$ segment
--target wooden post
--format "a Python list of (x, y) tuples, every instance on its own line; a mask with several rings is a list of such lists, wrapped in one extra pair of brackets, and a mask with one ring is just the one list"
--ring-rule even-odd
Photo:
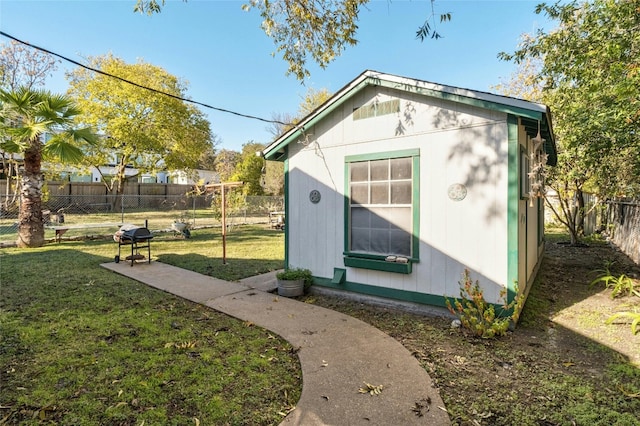
[(223, 252), (222, 257), (223, 261), (223, 265), (226, 264), (226, 199), (225, 197), (226, 189), (224, 184), (221, 184), (221, 197), (222, 227), (222, 246)]
[(225, 182), (217, 184), (211, 184), (205, 185), (205, 192), (215, 192), (218, 188), (221, 192), (221, 210), (222, 216), (221, 220), (222, 228), (222, 232), (223, 264), (226, 264), (226, 188), (232, 188), (242, 186), (243, 182)]

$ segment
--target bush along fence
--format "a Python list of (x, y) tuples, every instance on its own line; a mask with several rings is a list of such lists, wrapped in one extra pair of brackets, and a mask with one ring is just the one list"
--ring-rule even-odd
[[(174, 221), (186, 222), (193, 228), (220, 225), (220, 194), (194, 194), (190, 185), (176, 185), (168, 184), (166, 189), (162, 188), (163, 184), (134, 184), (134, 189), (119, 195), (101, 194), (96, 190), (97, 186), (88, 190), (87, 184), (79, 185), (66, 186), (66, 194), (55, 191), (43, 191), (43, 218), (46, 225), (54, 226), (62, 223), (66, 225), (92, 223), (127, 223), (142, 224), (147, 219), (152, 230), (169, 229)], [(238, 195), (227, 198), (227, 226), (252, 223), (269, 223), (270, 212), (284, 210), (284, 201), (282, 196), (242, 196)], [(17, 195), (3, 193), (0, 197), (0, 241), (11, 241), (17, 234), (17, 223), (20, 201)]]
[(640, 265), (640, 200), (632, 201), (608, 201), (606, 212), (607, 233), (611, 241), (636, 263)]

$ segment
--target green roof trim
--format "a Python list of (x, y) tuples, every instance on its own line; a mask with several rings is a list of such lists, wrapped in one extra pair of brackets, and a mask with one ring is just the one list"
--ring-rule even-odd
[(540, 129), (541, 136), (545, 139), (544, 148), (549, 157), (548, 164), (555, 167), (557, 160), (557, 152), (552, 127), (550, 111), (546, 106), (524, 100), (483, 92), (436, 84), (424, 81), (391, 75), (368, 70), (364, 72), (340, 90), (331, 98), (300, 121), (298, 125), (287, 132), (263, 150), (264, 157), (268, 160), (283, 161), (285, 156), (284, 148), (302, 136), (309, 129), (332, 113), (348, 99), (367, 86), (379, 86), (468, 105), (513, 115), (520, 118), (528, 134), (534, 137)]

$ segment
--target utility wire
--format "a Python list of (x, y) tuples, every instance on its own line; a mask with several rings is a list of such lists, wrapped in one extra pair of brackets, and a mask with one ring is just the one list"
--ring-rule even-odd
[(285, 123), (278, 120), (270, 120), (255, 116), (245, 114), (213, 106), (200, 102), (178, 96), (148, 87), (123, 78), (86, 65), (69, 58), (46, 49), (29, 43), (25, 41), (21, 40), (2, 31), (0, 31), (0, 35), (1, 35), (22, 44), (38, 50), (54, 56), (71, 63), (80, 67), (99, 74), (116, 79), (128, 84), (182, 101), (202, 106), (203, 107), (222, 112), (250, 119), (257, 120), (268, 123), (273, 123), (285, 126), (295, 126), (293, 123)]

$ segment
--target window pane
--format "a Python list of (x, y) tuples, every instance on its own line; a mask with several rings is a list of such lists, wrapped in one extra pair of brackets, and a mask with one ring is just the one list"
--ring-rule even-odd
[(368, 194), (369, 192), (367, 183), (362, 184), (351, 184), (351, 204), (369, 204)]
[(388, 253), (398, 255), (411, 256), (411, 234), (407, 232), (399, 230), (390, 231), (389, 236), (389, 241), (390, 245)]
[(378, 160), (370, 162), (371, 172), (371, 181), (389, 180), (389, 164), (388, 160)]
[(412, 215), (410, 207), (403, 207), (401, 208), (395, 208), (389, 209), (393, 214), (393, 221), (391, 222), (393, 227), (409, 232), (412, 228)]
[(370, 204), (389, 204), (389, 186), (388, 182), (381, 182), (377, 183), (371, 183), (371, 199)]
[(350, 163), (350, 182), (363, 182), (368, 181), (368, 162), (357, 162), (355, 163)]
[(391, 204), (411, 204), (412, 192), (412, 182), (399, 181), (401, 182), (391, 182)]
[(385, 208), (379, 208), (371, 209), (371, 227), (385, 227), (379, 224), (384, 220), (387, 224), (386, 226), (392, 229), (402, 229), (406, 231), (411, 231), (411, 207), (387, 207)]
[(371, 233), (370, 249), (372, 253), (386, 254), (390, 254), (389, 247), (389, 232), (386, 230), (372, 230)]
[(376, 229), (389, 229), (392, 225), (387, 218), (380, 214), (380, 211), (385, 209), (377, 209), (377, 212), (371, 212), (371, 222), (370, 227)]
[(365, 208), (359, 207), (351, 207), (351, 220), (352, 228), (370, 228), (370, 218), (371, 214), (369, 210)]
[(411, 179), (412, 175), (412, 158), (408, 157), (406, 158), (398, 158), (390, 160), (391, 176), (391, 180), (404, 179)]
[(351, 250), (354, 251), (369, 252), (370, 250), (369, 233), (369, 229), (353, 229), (352, 227), (351, 234)]

